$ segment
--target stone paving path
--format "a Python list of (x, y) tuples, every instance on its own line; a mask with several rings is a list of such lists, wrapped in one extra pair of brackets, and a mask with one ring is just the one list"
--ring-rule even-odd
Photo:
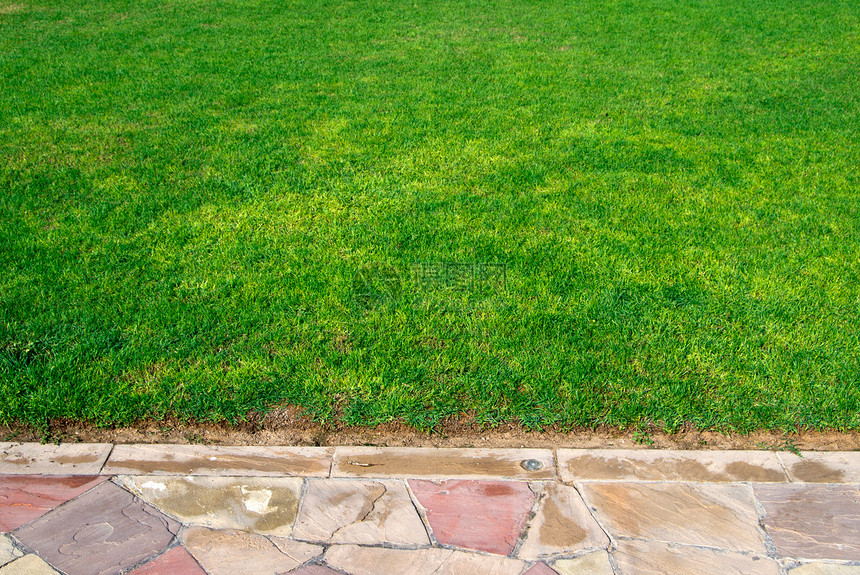
[(666, 575), (860, 575), (860, 452), (803, 453), (625, 450), (464, 449), (233, 447), (154, 445), (65, 444), (58, 446), (0, 443), (0, 575), (283, 575)]

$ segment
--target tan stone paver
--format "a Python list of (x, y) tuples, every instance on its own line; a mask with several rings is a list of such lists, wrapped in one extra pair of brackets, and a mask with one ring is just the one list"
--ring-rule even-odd
[[(518, 479), (535, 480), (555, 478), (555, 467), (552, 451), (543, 449), (484, 449), (336, 447), (332, 477), (374, 477), (448, 479), (461, 478)], [(520, 464), (525, 460), (533, 459), (540, 462), (541, 468), (534, 471), (527, 470)]]
[(98, 475), (112, 447), (110, 444), (78, 444), (66, 443), (58, 445), (46, 445), (35, 443), (14, 444), (10, 443), (0, 443), (0, 474), (72, 475), (73, 474)]
[(559, 575), (557, 571), (551, 568), (544, 563), (540, 562), (535, 564), (522, 575)]
[(779, 456), (788, 471), (792, 481), (811, 483), (847, 483), (860, 484), (860, 452), (803, 452), (801, 457), (791, 453), (780, 453)]
[(409, 545), (429, 545), (430, 541), (423, 523), (414, 506), (404, 483), (400, 481), (358, 481), (339, 479), (310, 479), (308, 483), (293, 535), (297, 539), (316, 542), (339, 543)]
[(217, 529), (238, 529), (253, 532), (286, 536), (290, 534), (297, 512), (303, 482), (302, 478), (212, 477), (119, 476), (116, 481), (149, 503), (185, 524), (204, 526)]
[(817, 562), (812, 562), (794, 568), (789, 570), (789, 575), (860, 575), (860, 565), (843, 565), (831, 563)]
[(764, 524), (780, 556), (798, 559), (828, 559), (860, 561), (860, 487), (845, 485), (792, 484), (788, 485), (756, 485), (754, 489), (756, 496), (765, 509)]
[(391, 575), (395, 574), (424, 575), (465, 575), (469, 574), (506, 575), (520, 575), (526, 565), (520, 561), (499, 556), (483, 555), (446, 549), (433, 548), (414, 550), (402, 550), (373, 547), (361, 547), (349, 545), (337, 545), (330, 548), (324, 555), (326, 563), (336, 569), (355, 575)]
[(23, 553), (13, 546), (12, 542), (7, 535), (0, 535), (0, 567), (23, 555)]
[(323, 549), (318, 546), (276, 537), (270, 539), (260, 535), (234, 530), (212, 530), (202, 527), (191, 527), (182, 532), (182, 540), (189, 553), (200, 563), (209, 575), (279, 575), (290, 571), (321, 554)]
[(22, 557), (0, 568), (0, 575), (60, 575), (57, 571), (36, 555), (30, 554)]
[(733, 451), (727, 452), (697, 451), (633, 450), (559, 449), (558, 454), (559, 475), (564, 482), (585, 481), (637, 481), (746, 482), (787, 482), (788, 478), (775, 453), (755, 451)]
[(609, 546), (609, 540), (592, 516), (575, 488), (557, 483), (548, 483), (543, 491), (535, 517), (531, 521), (526, 538), (517, 555), (521, 559), (531, 560), (554, 554), (569, 554), (589, 548)]
[(552, 567), (561, 575), (614, 575), (614, 571), (610, 562), (609, 555), (606, 551), (597, 551), (572, 559), (564, 559), (556, 561)]
[(779, 575), (779, 568), (776, 562), (762, 555), (744, 554), (656, 542), (628, 541), (619, 542), (613, 555), (622, 575)]
[(103, 474), (120, 475), (195, 475), (218, 476), (288, 476), (325, 477), (329, 475), (333, 450), (329, 448), (303, 447), (240, 447), (185, 445), (116, 445), (103, 469)]
[(604, 527), (608, 529), (611, 535), (618, 536), (706, 546), (743, 551), (765, 552), (763, 536), (757, 528), (758, 518), (751, 489), (745, 485), (662, 483), (602, 483), (586, 483), (581, 486), (586, 503), (592, 508)]

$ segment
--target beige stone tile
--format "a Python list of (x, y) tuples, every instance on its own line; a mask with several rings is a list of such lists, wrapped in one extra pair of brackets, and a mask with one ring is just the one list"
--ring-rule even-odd
[(536, 514), (531, 522), (524, 542), (517, 556), (526, 560), (532, 560), (550, 555), (564, 553), (568, 554), (585, 549), (608, 546), (609, 540), (592, 516), (575, 488), (554, 482), (547, 484), (541, 496)]
[(860, 483), (860, 452), (802, 452), (802, 457), (789, 453), (779, 453), (778, 455), (788, 470), (791, 480), (796, 482), (819, 483), (851, 483), (856, 484)]
[[(482, 479), (498, 479), (502, 478), (536, 480), (556, 478), (552, 451), (544, 449), (485, 449), (336, 447), (332, 476), (347, 477), (380, 477), (446, 479), (459, 478)], [(541, 468), (534, 471), (527, 470), (520, 464), (529, 458), (540, 462)]]
[(556, 561), (552, 566), (560, 575), (614, 575), (614, 571), (610, 562), (609, 555), (606, 551), (596, 551), (583, 556), (572, 559), (565, 559)]
[(350, 545), (334, 545), (325, 554), (326, 563), (336, 569), (355, 575), (390, 575), (395, 574), (426, 575), (520, 575), (526, 565), (520, 561), (500, 556), (482, 555), (446, 549), (432, 548), (413, 550), (402, 550), (373, 547), (361, 547)]
[(775, 453), (756, 451), (700, 451), (559, 449), (558, 454), (559, 473), (563, 481), (637, 481), (748, 482), (788, 482), (787, 477)]
[(762, 555), (751, 555), (655, 542), (629, 541), (620, 541), (613, 555), (622, 574), (627, 575), (779, 575), (778, 563)]
[(23, 555), (19, 550), (14, 547), (10, 538), (5, 535), (0, 535), (0, 567)]
[(196, 476), (119, 476), (116, 481), (158, 509), (186, 524), (203, 526), (218, 529), (239, 529), (245, 531), (286, 536), (290, 534), (297, 512), (303, 482), (302, 478), (218, 477)]
[(385, 481), (330, 479), (310, 479), (308, 484), (293, 534), (295, 539), (324, 543), (385, 544), (394, 545), (429, 545), (430, 541), (423, 523), (403, 482), (394, 480)]
[(299, 447), (245, 447), (182, 445), (116, 445), (102, 473), (116, 475), (199, 475), (222, 476), (290, 476), (327, 477), (329, 473), (333, 448)]
[(98, 475), (111, 449), (111, 444), (86, 444), (82, 443), (53, 445), (45, 445), (34, 443), (15, 444), (11, 443), (0, 443), (0, 474), (82, 475)]
[(261, 535), (234, 530), (212, 530), (201, 527), (191, 527), (182, 532), (182, 541), (186, 548), (209, 575), (279, 575), (290, 571), (322, 553), (322, 547), (277, 537), (266, 538)]
[(588, 483), (581, 485), (586, 504), (594, 511), (602, 525), (614, 536), (636, 538), (714, 547), (742, 551), (765, 552), (763, 537), (758, 528), (758, 518), (751, 488), (744, 485), (661, 483)]
[(0, 568), (0, 575), (61, 575), (52, 568), (44, 561), (36, 555), (30, 554), (22, 557)]
[(843, 565), (831, 563), (817, 562), (813, 562), (802, 565), (789, 570), (789, 575), (860, 575), (860, 565)]

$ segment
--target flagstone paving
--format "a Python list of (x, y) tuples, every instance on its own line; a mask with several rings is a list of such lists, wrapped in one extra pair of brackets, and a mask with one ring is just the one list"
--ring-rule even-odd
[(838, 559), (853, 560), (860, 559), (860, 486), (806, 485), (760, 485), (755, 487), (755, 493), (765, 510), (764, 524), (777, 550), (781, 555), (809, 559)]
[(132, 575), (206, 575), (206, 573), (189, 553), (182, 547), (175, 547), (140, 567), (132, 571)]
[(51, 446), (0, 444), (0, 557), (0, 575), (651, 575), (860, 575), (860, 460), (855, 453), (790, 454), (763, 452), (680, 452), (649, 450), (553, 450), (430, 449), (155, 446)]
[(225, 529), (232, 528), (267, 534), (289, 535), (296, 516), (303, 482), (302, 478), (258, 478), (208, 477), (120, 476), (116, 481), (136, 495), (168, 515), (186, 524)]

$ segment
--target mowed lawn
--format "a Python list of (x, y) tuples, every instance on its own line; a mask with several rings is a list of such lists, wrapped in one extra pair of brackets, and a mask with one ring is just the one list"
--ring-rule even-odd
[[(149, 417), (239, 421), (250, 412), (293, 405), (321, 420), (367, 425), (398, 419), (427, 430), (451, 415), (535, 427), (614, 426), (735, 430), (812, 428), (859, 429), (860, 418), (860, 4), (854, 0), (515, 0), (341, 1), (317, 0), (0, 0), (0, 421), (45, 425), (54, 418), (76, 418), (108, 426)], [(414, 276), (420, 262), (433, 274), (466, 270), (479, 276), (472, 284)], [(480, 275), (504, 265), (504, 282)]]

